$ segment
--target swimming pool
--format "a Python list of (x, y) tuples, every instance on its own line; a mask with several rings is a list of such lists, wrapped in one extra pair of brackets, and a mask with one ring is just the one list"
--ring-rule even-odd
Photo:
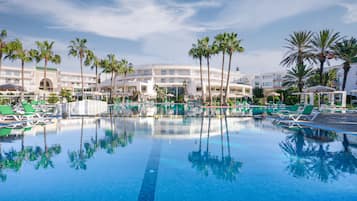
[(355, 136), (348, 136), (323, 130), (309, 128), (289, 129), (275, 126), (268, 120), (255, 120), (251, 118), (176, 118), (172, 119), (136, 118), (77, 118), (60, 120), (45, 126), (37, 126), (33, 128), (2, 130), (12, 135), (0, 138), (1, 149), (0, 182), (1, 200), (12, 201), (35, 200), (68, 201), (101, 200), (105, 201), (118, 200), (168, 200), (172, 201), (195, 200), (217, 201), (264, 200), (357, 200), (357, 141)]

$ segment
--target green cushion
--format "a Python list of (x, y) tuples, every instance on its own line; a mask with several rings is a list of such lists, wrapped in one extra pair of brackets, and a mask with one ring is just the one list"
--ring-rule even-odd
[(11, 133), (12, 129), (10, 128), (0, 128), (0, 136), (7, 136)]
[(302, 112), (303, 115), (310, 115), (311, 114), (313, 110), (313, 106), (312, 105), (309, 105), (305, 106), (303, 111)]
[(33, 113), (37, 111), (31, 106), (33, 105), (27, 104), (22, 104), (22, 105), (24, 109), (25, 113)]
[(11, 106), (7, 105), (0, 105), (0, 114), (3, 115), (14, 115), (15, 113), (12, 108)]

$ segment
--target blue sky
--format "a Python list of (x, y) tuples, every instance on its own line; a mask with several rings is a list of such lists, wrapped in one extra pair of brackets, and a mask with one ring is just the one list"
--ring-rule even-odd
[[(67, 56), (68, 41), (78, 37), (84, 37), (88, 39), (88, 46), (92, 49), (101, 57), (113, 52), (119, 58), (126, 58), (135, 65), (144, 64), (197, 64), (197, 61), (192, 60), (187, 53), (193, 43), (199, 38), (205, 36), (214, 37), (215, 34), (222, 32), (237, 32), (245, 49), (245, 53), (234, 55), (233, 66), (239, 66), (242, 72), (248, 73), (284, 70), (279, 64), (284, 52), (284, 38), (294, 31), (307, 30), (317, 31), (327, 28), (335, 30), (348, 37), (352, 36), (357, 37), (357, 0), (218, 0), (214, 1), (184, 0), (107, 0), (103, 1), (85, 0), (70, 1), (66, 0), (0, 0), (0, 29), (8, 30), (9, 39), (18, 38), (22, 40), (27, 48), (34, 48), (34, 40), (55, 40), (55, 52), (62, 55), (62, 63), (58, 67), (63, 70), (79, 71), (79, 65), (77, 60)], [(218, 66), (221, 60), (217, 55), (212, 60), (213, 65)], [(6, 61), (4, 65), (15, 66), (19, 64)]]

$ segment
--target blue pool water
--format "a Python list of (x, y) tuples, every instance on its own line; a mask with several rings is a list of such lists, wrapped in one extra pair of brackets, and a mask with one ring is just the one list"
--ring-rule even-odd
[(0, 130), (0, 134), (12, 133), (6, 137), (0, 137), (1, 152), (0, 159), (0, 184), (1, 200), (12, 201), (84, 201), (91, 200), (110, 201), (119, 200), (194, 201), (198, 200), (207, 201), (257, 201), (294, 200), (324, 201), (357, 200), (357, 137), (310, 128), (290, 129), (275, 126), (268, 120), (254, 120), (250, 118), (180, 118), (176, 119), (132, 118), (105, 118), (101, 119), (79, 118), (75, 119), (60, 120), (49, 125), (25, 129)]

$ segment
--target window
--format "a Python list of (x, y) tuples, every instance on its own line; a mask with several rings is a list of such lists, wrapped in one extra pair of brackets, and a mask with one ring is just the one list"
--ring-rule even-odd
[(146, 93), (147, 89), (147, 87), (145, 86), (141, 86), (141, 92)]

